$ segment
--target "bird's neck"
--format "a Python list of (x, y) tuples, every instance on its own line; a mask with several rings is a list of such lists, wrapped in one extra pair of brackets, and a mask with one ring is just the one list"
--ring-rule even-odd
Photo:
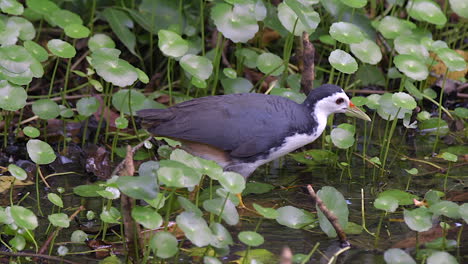
[(328, 117), (330, 113), (325, 105), (321, 105), (321, 102), (317, 102), (313, 108), (311, 115), (315, 120), (317, 123), (317, 127), (315, 133), (319, 135), (321, 135), (325, 128), (327, 124)]

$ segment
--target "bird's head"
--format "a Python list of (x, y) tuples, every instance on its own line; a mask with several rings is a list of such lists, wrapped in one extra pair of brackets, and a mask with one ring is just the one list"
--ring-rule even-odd
[(311, 113), (317, 116), (322, 116), (326, 117), (333, 113), (347, 113), (352, 116), (368, 121), (372, 121), (367, 114), (366, 114), (352, 103), (349, 98), (346, 94), (341, 87), (334, 85), (329, 84), (325, 84), (311, 91), (307, 97), (303, 104), (307, 106), (311, 111)]

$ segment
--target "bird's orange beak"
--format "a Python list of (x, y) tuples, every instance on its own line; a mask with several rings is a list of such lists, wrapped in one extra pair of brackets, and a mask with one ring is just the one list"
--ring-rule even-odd
[(353, 116), (367, 121), (371, 121), (370, 117), (364, 112), (355, 105), (350, 101), (349, 105), (346, 112), (348, 114), (351, 116)]

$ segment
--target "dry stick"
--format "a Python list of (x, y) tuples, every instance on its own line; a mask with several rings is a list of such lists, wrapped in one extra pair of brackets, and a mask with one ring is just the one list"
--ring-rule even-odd
[(311, 185), (307, 185), (307, 188), (311, 197), (316, 201), (316, 204), (330, 222), (335, 230), (338, 236), (341, 243), (342, 248), (350, 246), (350, 244), (347, 239), (344, 231), (338, 221), (338, 218), (330, 211), (328, 209), (321, 199), (317, 196), (314, 190)]
[(280, 260), (280, 264), (292, 264), (293, 262), (293, 255), (291, 250), (288, 246), (284, 246), (282, 251)]
[[(131, 213), (135, 203), (134, 199), (122, 193), (120, 199), (121, 200), (122, 214), (124, 229), (124, 233), (127, 251), (127, 255), (132, 263), (139, 263), (139, 262), (143, 256), (143, 244), (141, 239), (139, 239), (139, 235), (141, 232), (140, 226), (132, 219)], [(125, 158), (123, 161), (123, 165), (121, 169), (117, 172), (119, 176), (133, 176), (135, 172), (133, 157), (134, 151), (131, 146), (127, 145), (127, 153)]]
[[(154, 137), (152, 136), (149, 137), (135, 146), (131, 149), (132, 155), (143, 146), (145, 142), (152, 139)], [(124, 168), (125, 162), (125, 158), (123, 161), (119, 163), (113, 171), (111, 175), (111, 176), (116, 175), (118, 175), (120, 171)]]
[(314, 69), (315, 65), (314, 63), (315, 53), (315, 49), (313, 45), (309, 39), (309, 35), (307, 32), (303, 32), (302, 38), (303, 46), (303, 50), (302, 55), (303, 65), (301, 83), (301, 90), (307, 95), (313, 88), (313, 81), (315, 78), (315, 73)]
[(80, 263), (67, 260), (64, 259), (59, 257), (52, 256), (41, 254), (32, 253), (24, 252), (8, 252), (0, 251), (0, 255), (15, 257), (29, 257), (46, 259), (55, 261), (59, 263), (77, 264), (81, 264)]
[[(50, 234), (46, 241), (43, 245), (38, 252), (39, 255), (42, 254), (47, 251), (48, 248), (50, 243), (51, 243), (54, 238), (62, 228), (60, 227), (59, 227), (51, 234)], [(85, 210), (85, 208), (84, 206), (80, 206), (73, 214), (69, 216), (69, 219), (70, 221), (74, 219), (81, 211)]]

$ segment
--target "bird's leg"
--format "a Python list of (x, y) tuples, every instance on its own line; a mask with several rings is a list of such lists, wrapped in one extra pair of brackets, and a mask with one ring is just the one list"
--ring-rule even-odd
[(242, 196), (241, 193), (240, 193), (236, 194), (236, 195), (239, 200), (239, 204), (238, 207), (242, 209), (248, 209), (244, 203), (243, 202)]

